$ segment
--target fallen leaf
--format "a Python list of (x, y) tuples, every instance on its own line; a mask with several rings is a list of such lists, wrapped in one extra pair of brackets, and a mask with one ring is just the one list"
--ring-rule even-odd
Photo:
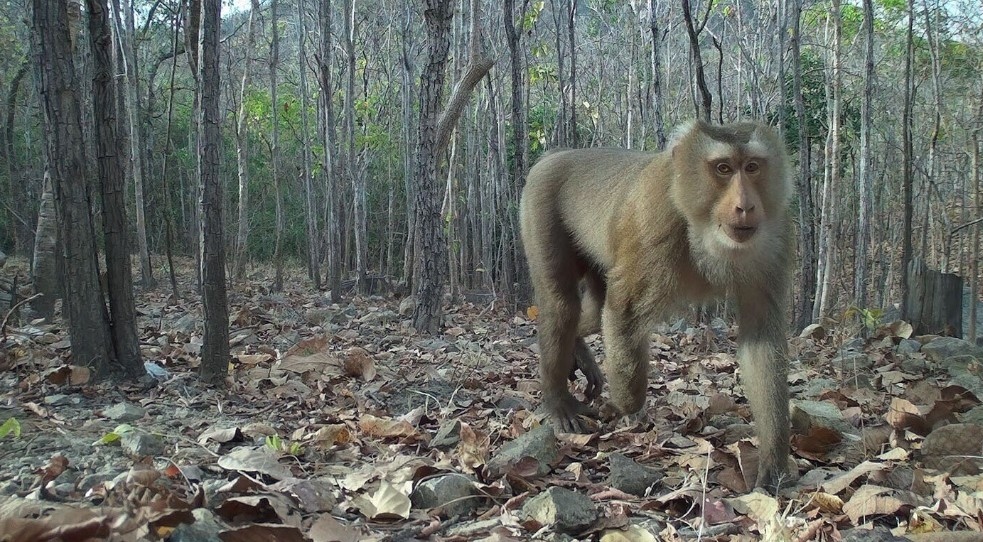
[(346, 376), (361, 378), (365, 381), (370, 381), (376, 376), (375, 361), (366, 350), (358, 347), (352, 347), (347, 352), (343, 364), (343, 368)]
[(854, 525), (860, 525), (863, 518), (870, 516), (896, 515), (904, 505), (903, 502), (890, 494), (893, 490), (883, 487), (871, 485), (864, 485), (859, 488), (843, 506), (843, 512), (850, 518)]
[(405, 519), (409, 517), (411, 502), (408, 495), (400, 491), (386, 480), (382, 480), (378, 489), (370, 498), (361, 497), (356, 500), (356, 504), (363, 515), (369, 519), (382, 520), (390, 520)]
[(350, 527), (343, 525), (329, 514), (323, 514), (315, 521), (308, 532), (308, 536), (315, 542), (357, 542), (362, 539), (362, 534)]

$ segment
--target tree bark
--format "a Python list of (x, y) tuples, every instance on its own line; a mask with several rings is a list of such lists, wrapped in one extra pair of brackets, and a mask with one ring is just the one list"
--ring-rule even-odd
[(123, 157), (119, 154), (123, 148), (116, 132), (117, 113), (113, 87), (111, 54), (112, 42), (109, 21), (109, 7), (106, 0), (87, 0), (89, 15), (89, 27), (94, 66), (92, 87), (98, 169), (102, 196), (103, 220), (110, 319), (115, 359), (122, 373), (129, 378), (135, 378), (144, 373), (137, 331), (129, 246), (127, 238), (128, 226), (126, 215), (124, 168)]
[(97, 375), (106, 376), (114, 358), (111, 337), (100, 286), (96, 244), (91, 210), (92, 204), (78, 83), (76, 79), (67, 3), (33, 0), (32, 26), (34, 34), (38, 89), (45, 127), (47, 158), (50, 167), (58, 228), (59, 244), (62, 256), (63, 315), (67, 317), (74, 364), (91, 367)]
[(331, 41), (331, 0), (320, 0), (319, 9), (320, 32), (319, 53), (319, 78), (321, 106), (323, 117), (320, 123), (323, 133), (321, 138), (323, 147), (323, 170), (326, 188), (325, 217), (327, 243), (327, 285), (330, 290), (332, 303), (341, 300), (341, 287), (342, 255), (340, 225), (340, 184), (337, 178), (335, 163), (336, 137), (333, 98), (334, 91), (331, 71), (333, 62), (333, 45)]
[(251, 0), (251, 7), (247, 27), (244, 64), (239, 95), (239, 108), (235, 134), (238, 182), (238, 220), (234, 248), (232, 276), (238, 281), (244, 276), (248, 249), (249, 223), (249, 164), (247, 93), (251, 78), (252, 59), (255, 48), (257, 29), (256, 18), (259, 13), (260, 7), (259, 0)]
[(284, 214), (283, 189), (281, 182), (279, 167), (279, 113), (278, 90), (279, 40), (278, 21), (277, 12), (278, 0), (270, 0), (271, 31), (270, 60), (269, 59), (272, 134), (271, 155), (271, 173), (274, 186), (275, 206), (275, 237), (273, 258), (274, 262), (275, 272), (273, 291), (278, 292), (283, 291), (283, 269), (282, 240), (285, 221)]
[(319, 240), (320, 236), (316, 214), (316, 196), (312, 181), (312, 151), (310, 138), (308, 109), (310, 105), (308, 91), (307, 74), (308, 70), (306, 45), (307, 39), (306, 12), (304, 2), (300, 0), (297, 4), (298, 10), (298, 49), (299, 89), (301, 96), (302, 180), (305, 193), (305, 210), (308, 236), (307, 243), (307, 256), (308, 274), (316, 289), (321, 289), (321, 279), (319, 267)]
[(707, 10), (702, 20), (694, 22), (689, 0), (682, 0), (682, 9), (689, 39), (692, 64), (695, 70), (695, 76), (697, 89), (700, 95), (700, 101), (696, 104), (696, 112), (698, 117), (708, 122), (711, 120), (712, 108), (712, 96), (707, 85), (699, 40), (699, 36), (702, 32), (709, 18), (709, 14), (713, 6), (713, 2), (707, 2)]
[(904, 206), (902, 230), (903, 234), (901, 262), (901, 313), (902, 319), (909, 319), (909, 309), (907, 301), (910, 287), (909, 280), (909, 268), (913, 259), (912, 250), (912, 222), (913, 158), (914, 154), (912, 137), (913, 107), (915, 88), (913, 68), (914, 46), (914, 0), (907, 0), (907, 8), (908, 22), (905, 41), (906, 45), (905, 64), (903, 109), (901, 122), (902, 126), (902, 186)]
[(797, 327), (800, 331), (812, 322), (816, 284), (815, 226), (811, 176), (810, 152), (811, 142), (808, 132), (808, 124), (802, 87), (801, 40), (800, 26), (802, 7), (802, 0), (795, 0), (791, 41), (792, 45), (794, 105), (798, 128), (798, 162), (799, 170), (796, 180), (798, 198), (799, 236), (799, 244), (801, 267), (800, 272), (799, 301), (796, 312), (797, 318)]
[(132, 13), (132, 0), (128, 1), (125, 15), (121, 10), (119, 0), (113, 0), (113, 7), (115, 11), (116, 33), (122, 55), (121, 64), (125, 88), (124, 99), (127, 110), (130, 170), (134, 181), (136, 230), (141, 272), (141, 283), (144, 288), (153, 288), (155, 283), (153, 276), (147, 236), (145, 205), (145, 196), (143, 156), (138, 91), (139, 81), (137, 71), (135, 51), (135, 38)]
[(58, 253), (57, 224), (52, 183), (50, 172), (45, 169), (41, 198), (39, 207), (36, 233), (34, 239), (32, 266), (32, 279), (33, 293), (42, 295), (31, 302), (32, 309), (42, 317), (51, 320), (55, 314), (55, 302), (62, 295), (58, 278), (61, 274), (61, 267), (62, 263)]
[(14, 254), (28, 255), (30, 247), (34, 245), (34, 228), (32, 222), (32, 216), (26, 211), (31, 208), (25, 184), (17, 178), (20, 174), (17, 164), (17, 158), (14, 147), (14, 132), (17, 97), (21, 82), (31, 64), (26, 59), (17, 69), (10, 81), (6, 98), (6, 108), (3, 152), (6, 169), (8, 188), (8, 192), (13, 205), (7, 209), (10, 216), (8, 223), (12, 225), (14, 241)]
[(662, 70), (661, 47), (663, 37), (659, 27), (659, 20), (655, 12), (655, 0), (648, 0), (649, 22), (652, 39), (651, 67), (652, 73), (652, 101), (654, 130), (656, 142), (659, 149), (664, 149), (668, 141), (665, 129), (662, 83)]
[(367, 293), (367, 232), (366, 199), (366, 177), (359, 172), (355, 147), (355, 77), (356, 73), (355, 36), (357, 31), (355, 23), (355, 0), (344, 0), (344, 20), (343, 27), (346, 68), (344, 108), (344, 132), (345, 136), (344, 170), (352, 188), (352, 204), (354, 225), (356, 289), (359, 293)]
[(417, 301), (413, 315), (413, 325), (421, 333), (436, 333), (441, 325), (441, 308), (443, 280), (446, 272), (446, 242), (440, 218), (440, 208), (439, 185), (437, 181), (439, 155), (437, 126), (444, 85), (447, 58), (450, 45), (449, 37), (453, 13), (450, 0), (426, 0), (424, 12), (429, 43), (427, 63), (421, 76), (420, 97), (420, 117), (418, 137), (418, 157), (416, 169), (416, 215), (415, 256), (413, 290)]
[(871, 240), (871, 219), (873, 211), (873, 182), (871, 138), (873, 114), (874, 65), (873, 28), (874, 20), (872, 0), (863, 0), (865, 46), (864, 63), (864, 87), (862, 103), (858, 182), (859, 207), (855, 258), (854, 297), (856, 306), (866, 309), (869, 298), (867, 291), (870, 269), (869, 257)]
[(203, 382), (222, 386), (228, 371), (229, 353), (229, 325), (225, 275), (225, 246), (223, 236), (223, 212), (222, 181), (220, 175), (220, 125), (219, 32), (221, 21), (221, 0), (201, 0), (198, 76), (200, 91), (198, 115), (198, 168), (201, 198), (199, 215), (200, 219), (200, 252), (204, 322), (204, 331), (201, 352), (200, 378)]

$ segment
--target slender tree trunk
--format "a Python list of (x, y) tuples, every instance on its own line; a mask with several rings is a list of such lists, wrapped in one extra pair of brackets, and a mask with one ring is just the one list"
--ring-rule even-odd
[(258, 26), (256, 22), (260, 9), (259, 0), (251, 0), (251, 7), (247, 27), (244, 64), (239, 95), (239, 107), (235, 135), (238, 179), (238, 219), (233, 258), (233, 277), (238, 280), (244, 276), (248, 249), (249, 221), (249, 175), (248, 166), (249, 162), (247, 96), (247, 92), (251, 79), (252, 60), (254, 53)]
[(568, 32), (570, 64), (569, 80), (570, 100), (570, 119), (568, 127), (569, 131), (569, 139), (571, 146), (575, 148), (579, 146), (579, 139), (577, 131), (577, 94), (576, 90), (577, 86), (576, 48), (575, 31), (576, 16), (578, 0), (569, 0), (568, 7), (567, 28)]
[(17, 158), (14, 146), (14, 134), (17, 97), (22, 80), (31, 64), (26, 59), (17, 69), (10, 81), (6, 98), (6, 109), (4, 135), (3, 156), (6, 167), (8, 190), (12, 206), (7, 208), (10, 218), (8, 223), (13, 225), (14, 247), (14, 254), (29, 255), (29, 247), (33, 247), (35, 234), (31, 215), (27, 210), (31, 208), (25, 184), (19, 177), (22, 175), (17, 165)]
[(43, 0), (32, 0), (32, 23), (38, 89), (45, 128), (47, 159), (51, 172), (60, 246), (63, 294), (62, 314), (67, 317), (74, 364), (92, 368), (96, 374), (105, 375), (115, 358), (100, 285), (90, 187), (82, 122), (81, 102), (78, 96), (80, 86), (75, 71), (69, 16), (66, 3)]
[(55, 316), (55, 302), (62, 295), (59, 279), (62, 263), (58, 253), (57, 223), (52, 182), (50, 172), (47, 168), (44, 173), (42, 191), (33, 250), (32, 266), (32, 277), (33, 293), (42, 295), (31, 302), (32, 309), (39, 315), (50, 320)]
[(307, 38), (306, 16), (305, 1), (297, 1), (298, 11), (299, 40), (298, 45), (299, 88), (301, 99), (302, 161), (302, 182), (305, 193), (305, 209), (308, 239), (307, 260), (309, 277), (313, 282), (316, 289), (321, 289), (321, 280), (319, 266), (319, 241), (320, 236), (316, 212), (315, 192), (312, 181), (312, 168), (311, 159), (312, 153), (309, 128), (309, 92), (307, 78), (308, 71), (306, 46)]
[(796, 180), (799, 203), (798, 207), (799, 219), (799, 245), (801, 266), (800, 273), (799, 302), (797, 310), (797, 327), (801, 330), (812, 322), (816, 285), (815, 231), (814, 208), (812, 193), (810, 154), (810, 141), (802, 86), (801, 39), (800, 25), (802, 6), (802, 0), (795, 0), (792, 32), (793, 84), (794, 103), (798, 129), (798, 147), (799, 151), (798, 160), (799, 171)]
[(692, 62), (695, 72), (696, 86), (701, 99), (697, 103), (694, 96), (697, 116), (707, 122), (711, 121), (712, 109), (712, 96), (707, 85), (699, 40), (699, 36), (702, 32), (709, 18), (709, 14), (714, 2), (707, 2), (707, 10), (701, 22), (694, 22), (689, 0), (682, 0), (682, 9), (689, 39)]
[(271, 31), (270, 72), (270, 88), (272, 123), (271, 170), (275, 193), (275, 239), (273, 256), (275, 271), (273, 291), (280, 292), (283, 288), (283, 267), (282, 242), (283, 232), (285, 225), (283, 193), (279, 168), (279, 120), (278, 83), (279, 49), (279, 41), (278, 18), (277, 14), (278, 0), (270, 0)]
[(652, 103), (654, 132), (658, 149), (664, 149), (667, 143), (667, 136), (665, 131), (664, 110), (664, 100), (662, 88), (662, 58), (661, 50), (663, 35), (659, 28), (659, 19), (655, 14), (656, 0), (648, 0), (649, 19), (650, 31), (652, 39), (651, 67), (652, 73)]
[(416, 156), (414, 135), (411, 129), (413, 122), (413, 65), (409, 58), (413, 35), (411, 28), (411, 8), (409, 3), (403, 3), (400, 28), (401, 44), (401, 87), (400, 91), (402, 120), (401, 132), (403, 140), (403, 176), (407, 210), (407, 235), (404, 247), (402, 279), (403, 284), (412, 287), (412, 274), (414, 258), (413, 249), (415, 245), (415, 183), (413, 177), (415, 173), (414, 157)]
[(821, 225), (821, 238), (819, 244), (819, 259), (820, 277), (818, 281), (816, 299), (818, 304), (814, 311), (814, 320), (825, 316), (829, 309), (831, 290), (831, 284), (835, 282), (834, 275), (836, 256), (836, 243), (833, 242), (836, 216), (835, 207), (835, 200), (840, 182), (841, 170), (840, 131), (842, 100), (842, 23), (840, 7), (840, 0), (833, 0), (830, 16), (833, 23), (833, 56), (831, 70), (829, 117), (830, 128), (826, 146), (826, 164), (827, 172), (824, 180)]
[(442, 289), (447, 266), (446, 261), (446, 241), (440, 219), (440, 208), (439, 185), (437, 181), (439, 156), (437, 124), (442, 100), (447, 58), (450, 45), (449, 38), (453, 13), (450, 0), (426, 0), (424, 12), (429, 46), (428, 59), (421, 76), (420, 95), (420, 115), (416, 172), (416, 240), (413, 286), (414, 295), (417, 301), (413, 316), (413, 325), (419, 332), (436, 333), (441, 325), (441, 313)]
[(366, 200), (366, 176), (359, 174), (355, 146), (355, 79), (356, 71), (355, 38), (356, 33), (355, 16), (356, 0), (344, 0), (344, 22), (343, 26), (346, 67), (344, 113), (345, 150), (344, 155), (344, 169), (353, 193), (353, 210), (355, 249), (356, 291), (363, 294), (367, 292), (366, 278), (367, 274), (367, 219), (365, 210)]
[(903, 319), (910, 319), (907, 301), (910, 286), (909, 281), (909, 267), (913, 257), (912, 252), (912, 223), (913, 157), (912, 127), (913, 119), (913, 106), (915, 87), (913, 70), (914, 44), (914, 0), (907, 0), (907, 6), (908, 24), (906, 34), (905, 71), (904, 82), (905, 86), (902, 117), (902, 184), (904, 205), (902, 230), (903, 234), (901, 264), (901, 314)]
[[(927, 174), (926, 195), (923, 199), (926, 214), (922, 237), (921, 249), (924, 255), (931, 251), (933, 255), (937, 255), (937, 250), (941, 243), (935, 242), (929, 243), (928, 237), (931, 232), (934, 240), (934, 233), (937, 228), (931, 227), (933, 214), (931, 202), (932, 187), (941, 183), (942, 171), (938, 157), (939, 151), (939, 140), (941, 135), (942, 125), (943, 92), (941, 74), (942, 69), (939, 54), (939, 46), (935, 30), (937, 24), (929, 8), (929, 1), (924, 0), (923, 11), (929, 56), (931, 63), (933, 90), (933, 122), (926, 168)], [(948, 272), (949, 265), (944, 253), (941, 258), (936, 258), (942, 272)], [(942, 221), (947, 221), (946, 213), (940, 213)], [(938, 11), (937, 5), (934, 11)]]
[(198, 115), (198, 168), (201, 198), (200, 209), (202, 295), (204, 318), (204, 332), (201, 353), (200, 378), (205, 382), (216, 385), (222, 385), (227, 374), (229, 357), (229, 325), (225, 275), (225, 245), (223, 237), (223, 212), (222, 181), (220, 175), (220, 122), (219, 33), (221, 21), (221, 0), (201, 0), (199, 52), (200, 56), (199, 68), (200, 95)]
[(327, 284), (331, 292), (332, 302), (338, 302), (341, 298), (342, 250), (340, 228), (340, 187), (335, 166), (335, 154), (336, 146), (334, 105), (333, 100), (334, 91), (331, 71), (333, 62), (333, 47), (331, 39), (331, 0), (320, 0), (319, 7), (320, 34), (319, 51), (319, 80), (323, 117), (321, 125), (324, 132), (322, 136), (323, 154), (323, 168), (326, 186), (325, 217), (327, 242)]
[(141, 272), (141, 283), (144, 288), (153, 288), (155, 284), (153, 276), (147, 236), (145, 205), (145, 190), (143, 172), (143, 151), (141, 135), (138, 89), (139, 82), (137, 70), (135, 36), (132, 13), (133, 9), (132, 0), (126, 2), (125, 14), (121, 9), (119, 0), (113, 0), (113, 8), (115, 13), (116, 31), (123, 60), (121, 64), (124, 77), (125, 97), (128, 123), (130, 172), (134, 180), (136, 230)]
[(92, 87), (97, 158), (102, 200), (108, 293), (113, 348), (120, 372), (130, 378), (135, 378), (144, 373), (136, 324), (136, 314), (131, 273), (130, 254), (127, 239), (128, 225), (126, 217), (124, 167), (121, 141), (116, 132), (117, 113), (113, 87), (111, 54), (112, 42), (109, 21), (109, 7), (106, 0), (87, 0), (91, 46), (94, 63)]
[[(509, 51), (511, 83), (511, 118), (512, 134), (511, 157), (511, 183), (506, 187), (507, 199), (517, 202), (524, 183), (529, 161), (528, 116), (525, 97), (528, 90), (524, 76), (525, 72), (521, 42), (521, 33), (516, 31), (515, 20), (523, 21), (530, 1), (524, 0), (517, 15), (514, 11), (514, 0), (503, 0), (504, 23)], [(509, 209), (508, 214), (507, 226), (502, 232), (502, 242), (504, 247), (510, 247), (511, 253), (503, 254), (502, 282), (506, 289), (511, 290), (513, 281), (518, 283), (519, 297), (522, 301), (532, 300), (532, 288), (526, 267), (520, 240), (517, 234), (518, 229), (517, 210)]]
[(180, 292), (178, 288), (173, 256), (173, 246), (175, 242), (173, 218), (174, 210), (170, 185), (170, 164), (173, 151), (173, 146), (171, 142), (173, 123), (175, 84), (177, 66), (180, 28), (181, 24), (181, 14), (177, 13), (173, 19), (172, 50), (167, 108), (167, 117), (165, 133), (164, 152), (161, 168), (162, 172), (161, 181), (164, 198), (165, 248), (168, 265), (170, 283), (175, 301), (180, 299)]
[(869, 298), (867, 293), (870, 268), (871, 217), (873, 212), (872, 200), (873, 196), (872, 177), (873, 179), (871, 139), (873, 108), (873, 94), (875, 73), (874, 68), (873, 25), (874, 21), (872, 0), (863, 0), (865, 39), (864, 74), (864, 87), (862, 105), (858, 181), (859, 209), (855, 265), (854, 298), (856, 305), (861, 308), (866, 308)]

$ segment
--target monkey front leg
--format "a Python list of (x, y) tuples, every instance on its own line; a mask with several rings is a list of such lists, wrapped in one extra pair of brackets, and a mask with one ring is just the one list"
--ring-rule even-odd
[(604, 365), (605, 371), (610, 388), (610, 403), (623, 415), (632, 414), (640, 410), (644, 404), (647, 390), (648, 344), (647, 324), (631, 309), (627, 299), (613, 292), (609, 291), (602, 315), (602, 332), (606, 357)]
[(745, 292), (739, 296), (739, 335), (738, 358), (742, 373), (742, 380), (751, 408), (759, 443), (759, 461), (756, 485), (776, 493), (783, 481), (788, 482), (789, 436), (789, 397), (787, 381), (788, 366), (787, 361), (785, 327), (782, 321), (782, 310), (774, 291), (760, 290), (756, 292)]

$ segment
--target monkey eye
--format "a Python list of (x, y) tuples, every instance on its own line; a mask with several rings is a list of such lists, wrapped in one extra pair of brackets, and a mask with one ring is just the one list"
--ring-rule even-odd
[(728, 164), (724, 162), (716, 164), (716, 172), (721, 175), (729, 175), (733, 173), (732, 167)]
[(745, 167), (745, 171), (749, 173), (755, 173), (759, 171), (760, 170), (760, 166), (758, 162), (756, 162), (752, 161), (752, 162), (747, 163)]

